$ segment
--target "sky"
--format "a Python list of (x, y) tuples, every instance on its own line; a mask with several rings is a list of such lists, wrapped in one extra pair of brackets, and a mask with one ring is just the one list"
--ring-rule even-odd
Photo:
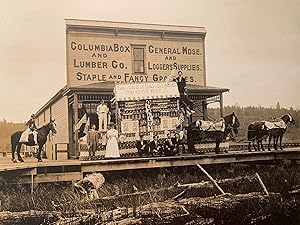
[(15, 122), (22, 122), (28, 119), (32, 113), (36, 112), (61, 88), (66, 84), (66, 73), (65, 18), (72, 19), (86, 19), (106, 21), (129, 22), (197, 26), (205, 27), (207, 31), (205, 45), (207, 85), (230, 88), (230, 92), (224, 95), (224, 105), (230, 105), (239, 104), (240, 106), (259, 105), (269, 107), (274, 107), (278, 101), (282, 107), (288, 107), (300, 108), (299, 88), (300, 78), (300, 0), (220, 0), (216, 1), (206, 0), (175, 0), (171, 1), (153, 0), (149, 1), (127, 0), (54, 0), (50, 1), (34, 0), (0, 0), (0, 96), (1, 100), (0, 119)]

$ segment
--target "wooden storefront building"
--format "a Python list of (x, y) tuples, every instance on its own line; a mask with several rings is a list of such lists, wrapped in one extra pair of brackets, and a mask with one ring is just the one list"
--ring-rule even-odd
[(51, 119), (55, 119), (57, 126), (57, 135), (49, 138), (45, 148), (47, 159), (64, 159), (80, 156), (79, 141), (79, 132), (73, 129), (85, 112), (90, 117), (90, 124), (98, 124), (96, 108), (102, 99), (109, 103), (116, 83), (129, 82), (135, 83), (152, 82), (163, 82), (171, 76), (177, 77), (177, 71), (181, 71), (186, 79), (189, 96), (197, 105), (193, 118), (206, 117), (208, 104), (218, 102), (223, 115), (223, 93), (230, 90), (226, 88), (219, 88), (207, 86), (206, 82), (205, 59), (205, 41), (206, 31), (201, 27), (146, 24), (81, 20), (74, 20), (66, 19), (66, 50), (67, 84), (36, 113), (36, 122), (38, 127), (43, 125)]

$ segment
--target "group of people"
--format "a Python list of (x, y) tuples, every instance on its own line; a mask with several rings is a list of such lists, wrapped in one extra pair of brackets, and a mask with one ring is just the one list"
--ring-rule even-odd
[(99, 105), (97, 106), (96, 111), (98, 118), (99, 130), (96, 130), (96, 125), (94, 124), (91, 125), (91, 129), (87, 132), (87, 144), (89, 152), (89, 158), (94, 160), (95, 156), (95, 152), (96, 152), (99, 145), (99, 140), (104, 138), (105, 136), (105, 141), (101, 141), (104, 146), (106, 141), (106, 147), (105, 158), (119, 158), (120, 156), (117, 140), (118, 136), (118, 132), (115, 128), (115, 124), (111, 121), (111, 112), (109, 108), (105, 103), (104, 100), (101, 100)]
[(140, 135), (140, 139), (136, 143), (136, 147), (138, 151), (139, 156), (148, 155), (146, 156), (153, 155), (151, 156), (158, 155), (171, 156), (179, 154), (181, 154), (185, 149), (183, 138), (183, 134), (181, 132), (179, 133), (175, 133), (173, 137), (171, 134), (167, 134), (167, 138), (165, 140), (161, 141), (159, 139), (158, 135), (154, 135), (152, 140), (150, 142), (144, 139), (144, 135)]
[[(117, 138), (118, 140), (118, 132), (115, 128), (115, 124), (111, 122), (108, 125), (108, 131), (106, 132), (106, 136), (107, 140), (105, 152), (105, 158), (119, 158), (120, 156), (118, 144)], [(96, 130), (96, 125), (92, 125), (91, 129), (88, 131), (87, 136), (87, 142), (89, 153), (90, 160), (95, 158), (95, 152), (96, 152), (99, 145), (99, 141), (101, 133), (100, 132)]]

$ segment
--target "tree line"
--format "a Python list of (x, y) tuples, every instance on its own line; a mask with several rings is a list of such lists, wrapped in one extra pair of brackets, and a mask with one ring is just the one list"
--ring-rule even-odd
[[(300, 109), (294, 109), (291, 107), (288, 109), (280, 107), (279, 103), (277, 103), (276, 107), (272, 107), (252, 106), (242, 107), (238, 105), (228, 106), (224, 106), (224, 115), (227, 115), (233, 112), (236, 114), (239, 120), (240, 124), (239, 135), (238, 133), (240, 139), (247, 137), (247, 131), (248, 125), (255, 121), (261, 121), (268, 120), (272, 117), (279, 118), (286, 114), (290, 113), (296, 122), (295, 126), (289, 126), (286, 133), (284, 137), (286, 141), (300, 141)], [(220, 108), (208, 108), (208, 115), (210, 115), (214, 118), (220, 118)]]
[(0, 149), (5, 146), (9, 145), (10, 143), (10, 135), (19, 130), (25, 130), (25, 121), (24, 123), (20, 123), (8, 122), (4, 119), (2, 120), (0, 120)]

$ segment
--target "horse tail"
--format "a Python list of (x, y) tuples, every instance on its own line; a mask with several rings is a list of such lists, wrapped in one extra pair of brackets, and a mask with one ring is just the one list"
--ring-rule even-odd
[(17, 146), (21, 136), (23, 132), (22, 131), (18, 131), (14, 133), (11, 135), (11, 145), (12, 149)]

